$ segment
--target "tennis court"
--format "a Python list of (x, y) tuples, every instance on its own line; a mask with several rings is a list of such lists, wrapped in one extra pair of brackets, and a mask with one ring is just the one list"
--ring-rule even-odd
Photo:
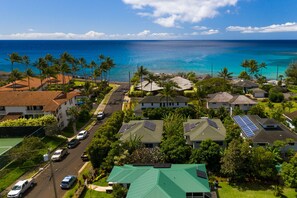
[(0, 156), (6, 152), (10, 149), (12, 148), (23, 140), (23, 138), (0, 138)]

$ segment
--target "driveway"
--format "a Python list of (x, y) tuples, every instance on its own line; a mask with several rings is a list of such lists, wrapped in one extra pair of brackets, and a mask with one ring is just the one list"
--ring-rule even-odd
[[(102, 121), (101, 121), (89, 130), (90, 134), (88, 138), (82, 141), (77, 147), (73, 149), (69, 149), (69, 154), (63, 161), (59, 162), (53, 163), (53, 167), (55, 175), (56, 186), (57, 192), (59, 198), (63, 196), (66, 192), (65, 190), (61, 190), (59, 186), (63, 178), (67, 175), (76, 175), (80, 169), (85, 163), (80, 159), (80, 156), (91, 141), (94, 135), (94, 133), (105, 121), (112, 113), (116, 111), (121, 110), (122, 102), (124, 95), (123, 91), (128, 89), (128, 83), (119, 83), (120, 87), (111, 95), (110, 101), (105, 108), (104, 112), (107, 114), (106, 118)], [(54, 192), (53, 183), (50, 177), (50, 168), (48, 167), (39, 174), (36, 178), (37, 185), (29, 192), (27, 193), (26, 197), (31, 198), (41, 197), (44, 198), (54, 198)]]

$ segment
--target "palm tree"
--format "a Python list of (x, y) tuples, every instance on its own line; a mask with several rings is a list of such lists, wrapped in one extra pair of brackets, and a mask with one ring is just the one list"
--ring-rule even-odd
[(234, 73), (227, 71), (229, 70), (225, 67), (221, 70), (222, 71), (218, 73), (218, 76), (224, 79), (224, 85), (226, 88), (227, 83), (226, 79), (232, 79), (232, 74)]
[(9, 59), (11, 63), (11, 71), (15, 70), (14, 69), (13, 67), (14, 63), (21, 63), (22, 62), (22, 58), (21, 57), (18, 53), (14, 52), (11, 54), (9, 54)]
[(73, 129), (74, 133), (77, 133), (76, 122), (79, 116), (80, 111), (79, 108), (80, 107), (74, 106), (70, 108), (67, 111), (67, 115), (71, 117), (69, 119), (72, 124)]
[(22, 79), (22, 73), (17, 69), (13, 69), (9, 76), (9, 82), (13, 82), (13, 90), (15, 90), (16, 86), (15, 82), (17, 81), (15, 80), (19, 80)]
[(139, 76), (141, 85), (141, 90), (143, 96), (142, 86), (143, 76), (148, 74), (148, 70), (143, 66), (141, 66), (137, 68), (137, 75)]
[(85, 58), (82, 57), (78, 59), (78, 63), (81, 67), (83, 70), (84, 77), (86, 80), (86, 68), (88, 67), (86, 62)]
[(157, 79), (157, 77), (154, 73), (150, 72), (144, 77), (144, 80), (148, 81), (147, 82), (147, 84), (145, 86), (149, 84), (151, 84), (151, 86), (150, 90), (152, 93), (152, 83), (156, 81)]
[(108, 76), (109, 76), (109, 80), (108, 81), (110, 80), (110, 70), (116, 65), (110, 57), (107, 57), (105, 61), (106, 63), (107, 69), (109, 73)]
[(173, 98), (174, 97), (176, 93), (175, 94), (175, 89), (173, 88), (178, 88), (178, 87), (177, 83), (176, 83), (172, 81), (165, 81), (167, 82), (163, 83), (163, 88), (160, 92), (161, 96), (161, 98), (165, 97), (166, 99), (166, 106), (168, 107), (169, 102), (169, 98)]
[(246, 71), (249, 66), (249, 61), (248, 60), (244, 60), (241, 64), (241, 65), (245, 70)]
[(45, 77), (46, 79), (45, 72), (45, 71), (48, 66), (47, 62), (44, 58), (40, 58), (32, 65), (35, 66), (39, 71), (39, 75), (41, 83), (41, 89), (42, 87), (42, 82)]
[(96, 62), (95, 61), (91, 61), (89, 65), (89, 69), (90, 68), (92, 72), (92, 76), (94, 77), (94, 81), (95, 83), (95, 79), (96, 77), (94, 72), (95, 70), (98, 66)]
[(262, 74), (262, 70), (263, 68), (267, 68), (267, 64), (264, 62), (262, 62), (259, 66), (260, 71), (261, 69), (261, 76)]
[(25, 75), (27, 78), (29, 90), (30, 90), (30, 77), (34, 76), (33, 75), (33, 72), (31, 68), (29, 68), (30, 61), (28, 56), (24, 55), (22, 58), (22, 63), (26, 65)]
[(232, 79), (232, 74), (234, 73), (227, 71), (229, 70), (225, 67), (221, 70), (222, 71), (218, 73), (218, 76), (224, 79), (224, 80), (228, 79)]

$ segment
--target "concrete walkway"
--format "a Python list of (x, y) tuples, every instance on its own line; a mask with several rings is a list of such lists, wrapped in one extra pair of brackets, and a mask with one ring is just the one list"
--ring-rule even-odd
[(88, 184), (87, 187), (89, 189), (101, 192), (106, 192), (108, 190), (112, 190), (112, 186), (99, 186), (91, 184)]

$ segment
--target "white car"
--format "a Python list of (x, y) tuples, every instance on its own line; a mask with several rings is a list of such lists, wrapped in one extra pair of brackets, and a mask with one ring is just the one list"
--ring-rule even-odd
[(35, 185), (35, 180), (32, 178), (24, 180), (22, 180), (18, 181), (12, 188), (7, 195), (8, 198), (16, 198), (23, 197), (24, 194), (27, 190)]
[(97, 120), (101, 120), (105, 118), (105, 116), (104, 112), (99, 112), (97, 115)]
[(68, 149), (66, 148), (60, 148), (62, 149), (57, 149), (54, 153), (51, 158), (52, 161), (61, 161), (68, 153)]
[(89, 133), (85, 130), (83, 130), (79, 132), (76, 138), (79, 140), (82, 140), (87, 138), (88, 134)]

